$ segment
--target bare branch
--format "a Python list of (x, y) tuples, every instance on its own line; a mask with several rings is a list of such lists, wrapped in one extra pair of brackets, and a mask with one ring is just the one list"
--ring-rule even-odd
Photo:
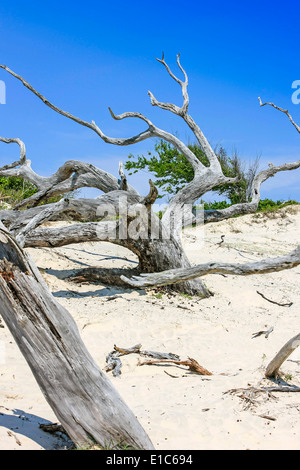
[(185, 155), (191, 163), (195, 170), (202, 166), (191, 151), (181, 141), (171, 134), (161, 130), (155, 126), (144, 116), (140, 113), (135, 113), (129, 112), (116, 116), (109, 107), (109, 110), (113, 118), (118, 120), (130, 117), (135, 117), (144, 120), (149, 125), (148, 129), (130, 138), (112, 138), (105, 135), (100, 128), (96, 125), (95, 121), (88, 122), (77, 117), (68, 112), (64, 111), (53, 104), (40, 93), (36, 90), (22, 77), (14, 72), (4, 65), (0, 65), (0, 67), (22, 82), (24, 86), (37, 96), (47, 106), (58, 113), (82, 125), (91, 129), (99, 135), (101, 139), (107, 143), (122, 146), (131, 145), (152, 137), (158, 137), (168, 141), (177, 147), (179, 151)]
[(195, 135), (198, 141), (202, 147), (211, 165), (216, 171), (220, 172), (221, 168), (219, 162), (215, 153), (199, 127), (194, 121), (188, 113), (187, 115), (189, 103), (189, 98), (187, 90), (188, 82), (188, 78), (186, 73), (180, 63), (180, 54), (177, 55), (177, 63), (180, 69), (183, 73), (185, 78), (184, 82), (182, 81), (173, 74), (164, 59), (164, 53), (161, 60), (157, 58), (158, 62), (162, 63), (168, 72), (171, 77), (181, 86), (184, 100), (183, 104), (181, 108), (171, 103), (164, 103), (157, 101), (153, 94), (149, 90), (148, 95), (150, 96), (151, 104), (165, 110), (167, 110), (177, 115), (182, 117)]
[(15, 168), (17, 165), (22, 164), (26, 161), (26, 150), (24, 142), (18, 138), (8, 138), (0, 137), (0, 142), (3, 142), (8, 144), (11, 143), (16, 143), (19, 145), (20, 149), (20, 160), (13, 163), (0, 168), (0, 171), (7, 170), (5, 169)]
[(300, 344), (300, 333), (299, 333), (287, 342), (280, 350), (268, 365), (266, 369), (265, 375), (268, 377), (274, 377), (278, 375), (279, 371), (279, 369), (283, 363), (290, 355)]
[[(173, 145), (185, 156), (192, 166), (195, 172), (205, 169), (204, 165), (199, 161), (191, 150), (181, 141), (177, 137), (172, 134), (165, 131), (157, 127), (147, 118), (143, 114), (135, 112), (126, 112), (119, 115), (115, 115), (110, 107), (109, 109), (112, 117), (116, 120), (120, 120), (133, 117), (140, 119), (144, 121), (148, 124), (149, 128), (148, 129), (149, 137), (157, 137), (165, 140)], [(174, 104), (169, 106), (175, 106)]]
[(161, 59), (155, 59), (159, 62), (162, 63), (168, 72), (171, 77), (181, 86), (184, 101), (182, 107), (180, 108), (174, 104), (158, 102), (152, 93), (149, 90), (148, 94), (151, 100), (151, 104), (154, 106), (157, 106), (163, 109), (168, 110), (172, 112), (181, 116), (187, 113), (189, 104), (189, 97), (187, 91), (188, 81), (188, 77), (186, 72), (181, 65), (179, 60), (180, 54), (177, 55), (177, 63), (180, 69), (183, 73), (185, 78), (184, 82), (174, 75), (167, 64), (164, 59), (164, 52)]
[(40, 93), (36, 90), (22, 77), (11, 70), (5, 65), (0, 65), (0, 67), (22, 82), (22, 84), (38, 97), (39, 99), (43, 101), (45, 105), (49, 107), (53, 110), (62, 115), (80, 124), (95, 130), (93, 124), (76, 117), (70, 113), (64, 111), (53, 104), (49, 101)]
[(69, 201), (68, 199), (63, 199), (63, 200), (45, 207), (43, 211), (39, 212), (35, 217), (31, 219), (28, 223), (18, 234), (16, 238), (17, 241), (22, 248), (25, 244), (26, 235), (43, 223), (51, 218), (54, 214), (58, 214), (63, 211), (68, 207)]
[(283, 113), (286, 114), (292, 124), (300, 134), (300, 126), (296, 124), (292, 118), (292, 117), (288, 111), (288, 110), (283, 109), (272, 103), (267, 103), (269, 102), (263, 103), (260, 97), (258, 98), (261, 107), (267, 105), (271, 106)]
[(24, 247), (49, 247), (49, 248), (65, 246), (71, 244), (87, 242), (106, 241), (121, 245), (122, 245), (122, 241), (117, 238), (116, 234), (117, 232), (118, 222), (113, 221), (111, 222), (104, 222), (103, 224), (95, 222), (89, 222), (69, 225), (65, 227), (53, 228), (38, 228), (27, 234)]
[[(38, 191), (30, 197), (24, 200), (16, 206), (16, 209), (27, 206), (28, 204), (35, 205), (53, 196), (71, 192), (82, 187), (91, 187), (96, 188), (106, 193), (119, 190), (120, 186), (117, 178), (110, 174), (88, 163), (72, 160), (68, 161), (58, 169), (56, 173), (49, 177), (41, 177), (32, 170), (30, 160), (26, 160), (20, 167), (13, 169), (0, 169), (0, 176), (19, 176), (31, 182), (37, 187)], [(135, 194), (139, 194), (132, 186), (128, 186), (128, 192)]]
[(182, 82), (178, 77), (173, 74), (170, 68), (167, 64), (164, 59), (164, 52), (162, 55), (162, 59), (160, 59), (156, 58), (157, 61), (163, 64), (166, 69), (171, 77), (181, 86), (185, 83), (187, 85), (188, 83), (187, 76), (182, 67), (181, 67), (179, 62), (180, 54), (177, 55), (177, 63), (180, 67), (183, 72), (184, 72), (185, 78), (185, 82)]
[[(75, 220), (83, 222), (95, 221), (99, 221), (103, 219), (104, 215), (101, 207), (114, 207), (116, 216), (125, 209), (124, 204), (129, 206), (143, 203), (144, 198), (133, 193), (117, 190), (102, 195), (94, 199), (82, 198), (72, 198), (68, 199), (68, 203), (63, 207), (61, 211), (54, 211), (51, 217), (50, 221), (60, 220), (63, 218), (66, 220)], [(24, 210), (0, 210), (0, 218), (14, 236), (22, 231), (30, 221), (40, 214), (46, 209), (51, 211), (55, 204), (48, 204), (34, 207)]]
[(118, 120), (122, 120), (126, 118), (130, 118), (131, 117), (140, 119), (146, 122), (149, 126), (149, 128), (154, 127), (154, 126), (151, 121), (147, 118), (141, 113), (135, 112), (126, 112), (119, 115), (115, 115), (110, 107), (109, 106), (109, 110), (111, 115), (113, 119)]
[(215, 262), (211, 262), (184, 269), (176, 269), (165, 271), (159, 273), (143, 274), (129, 279), (122, 275), (123, 280), (132, 286), (141, 288), (153, 286), (159, 286), (176, 283), (213, 273), (218, 273), (247, 276), (246, 275), (260, 274), (283, 270), (292, 268), (300, 264), (300, 244), (295, 250), (288, 254), (280, 257), (267, 259), (257, 262), (242, 264)]
[(140, 366), (145, 365), (159, 364), (164, 363), (174, 364), (182, 366), (187, 366), (190, 371), (196, 373), (200, 375), (213, 375), (213, 374), (202, 366), (194, 359), (189, 357), (188, 360), (181, 361), (179, 360), (171, 360), (163, 359), (153, 360), (141, 361), (137, 364)]
[(260, 188), (262, 183), (279, 172), (284, 171), (289, 171), (294, 170), (300, 168), (300, 160), (297, 161), (276, 166), (271, 165), (266, 169), (261, 171), (254, 177), (252, 185), (251, 196), (251, 202), (241, 203), (235, 204), (227, 208), (213, 211), (205, 212), (204, 215), (204, 222), (211, 222), (223, 220), (238, 214), (247, 214), (256, 212), (260, 199)]

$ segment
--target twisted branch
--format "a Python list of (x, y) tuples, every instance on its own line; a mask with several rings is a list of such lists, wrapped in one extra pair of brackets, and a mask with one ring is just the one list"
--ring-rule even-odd
[(139, 276), (134, 276), (130, 279), (123, 276), (120, 277), (127, 283), (132, 286), (140, 288), (156, 286), (161, 286), (169, 284), (173, 284), (189, 280), (212, 273), (220, 273), (234, 275), (245, 275), (261, 274), (279, 271), (292, 268), (300, 265), (300, 244), (297, 248), (288, 254), (280, 257), (267, 259), (257, 262), (241, 264), (216, 262), (211, 262), (187, 268), (175, 269), (165, 271), (158, 273), (142, 274)]
[(1, 171), (4, 170), (12, 168), (15, 168), (17, 165), (25, 163), (26, 159), (26, 150), (24, 142), (22, 142), (22, 140), (18, 138), (8, 138), (0, 137), (0, 142), (3, 142), (8, 144), (11, 143), (16, 143), (19, 145), (20, 149), (20, 160), (13, 163), (0, 168)]
[(140, 118), (148, 124), (148, 129), (130, 138), (112, 138), (105, 135), (100, 128), (96, 125), (95, 121), (89, 122), (75, 116), (70, 113), (63, 110), (54, 105), (31, 85), (22, 77), (14, 72), (5, 65), (0, 65), (0, 67), (19, 80), (22, 84), (39, 98), (47, 106), (56, 112), (74, 121), (79, 124), (91, 129), (99, 135), (101, 139), (107, 143), (122, 146), (131, 145), (152, 137), (156, 137), (164, 139), (177, 147), (179, 151), (185, 155), (195, 169), (200, 167), (201, 164), (191, 151), (181, 141), (171, 134), (160, 129), (153, 125), (153, 123), (140, 113), (127, 112), (117, 116), (109, 109), (111, 115), (114, 119), (119, 120), (130, 117)]

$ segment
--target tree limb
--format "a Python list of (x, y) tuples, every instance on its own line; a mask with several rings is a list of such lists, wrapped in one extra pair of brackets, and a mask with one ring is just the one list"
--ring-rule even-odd
[(158, 128), (152, 124), (152, 122), (140, 113), (127, 112), (117, 116), (116, 116), (109, 107), (109, 110), (113, 118), (118, 120), (130, 117), (135, 117), (143, 120), (149, 125), (148, 129), (132, 137), (123, 139), (119, 138), (112, 138), (105, 135), (100, 128), (96, 125), (95, 121), (89, 122), (75, 116), (68, 112), (64, 111), (53, 104), (40, 93), (36, 90), (22, 77), (14, 72), (5, 65), (0, 65), (0, 67), (19, 80), (27, 88), (33, 93), (47, 106), (56, 112), (74, 121), (79, 124), (89, 128), (98, 134), (102, 140), (103, 140), (107, 143), (121, 146), (125, 146), (140, 142), (151, 137), (158, 137), (168, 141), (177, 147), (180, 152), (184, 153), (191, 163), (194, 168), (198, 168), (202, 165), (190, 150), (177, 138), (173, 135)]
[(63, 211), (68, 207), (69, 203), (69, 199), (63, 199), (63, 200), (44, 208), (44, 210), (40, 212), (33, 218), (28, 222), (26, 226), (22, 228), (23, 229), (17, 233), (16, 239), (20, 245), (20, 246), (24, 247), (25, 243), (26, 235), (43, 223), (51, 218), (54, 214), (58, 214)]
[(258, 173), (253, 180), (252, 188), (251, 193), (251, 200), (250, 202), (234, 204), (227, 208), (218, 210), (206, 211), (204, 213), (204, 222), (215, 222), (230, 218), (235, 215), (246, 214), (252, 213), (256, 212), (260, 199), (260, 190), (261, 184), (267, 180), (268, 178), (272, 177), (277, 173), (283, 171), (289, 171), (294, 170), (300, 168), (300, 160), (297, 161), (276, 166), (272, 165)]
[(288, 341), (280, 350), (268, 365), (265, 373), (266, 377), (276, 377), (279, 373), (279, 369), (283, 363), (290, 355), (300, 344), (300, 333), (299, 333)]
[(20, 149), (20, 157), (19, 161), (13, 163), (0, 168), (0, 172), (1, 171), (8, 169), (13, 168), (19, 164), (21, 164), (25, 162), (26, 158), (26, 150), (24, 142), (23, 142), (18, 138), (8, 138), (0, 137), (0, 142), (3, 142), (8, 144), (11, 143), (16, 143), (19, 145)]
[(184, 269), (176, 269), (165, 271), (159, 273), (143, 274), (139, 276), (133, 276), (130, 280), (124, 276), (120, 277), (127, 283), (135, 287), (141, 288), (153, 286), (160, 286), (180, 282), (213, 273), (219, 273), (235, 275), (243, 275), (260, 274), (283, 270), (292, 268), (300, 264), (300, 245), (290, 253), (281, 257), (266, 259), (256, 262), (243, 264), (239, 264), (215, 262), (211, 262)]
[[(188, 76), (183, 68), (180, 63), (180, 54), (177, 55), (177, 62), (178, 66), (183, 73), (185, 78), (185, 82), (181, 80), (173, 74), (168, 65), (164, 59), (164, 53), (161, 59), (156, 59), (161, 63), (162, 63), (170, 75), (181, 87), (184, 100), (182, 107), (179, 107), (173, 104), (169, 103), (164, 103), (157, 101), (153, 94), (149, 90), (148, 95), (150, 96), (151, 104), (165, 110), (167, 110), (183, 118), (192, 131), (195, 135), (202, 148), (208, 159), (212, 168), (216, 171), (221, 172), (220, 164), (216, 155), (203, 133), (199, 127), (187, 112), (188, 112), (189, 98), (187, 90), (188, 82)], [(202, 166), (198, 165), (199, 170), (203, 170)]]
[[(94, 166), (88, 163), (71, 160), (63, 164), (54, 174), (49, 177), (41, 177), (32, 170), (30, 160), (26, 160), (17, 168), (4, 168), (0, 169), (0, 175), (5, 177), (14, 176), (22, 177), (36, 186), (38, 191), (30, 197), (24, 200), (15, 207), (15, 209), (21, 208), (29, 204), (36, 205), (48, 198), (58, 195), (71, 192), (82, 187), (91, 187), (96, 188), (106, 193), (119, 190), (120, 186), (118, 179), (109, 173)], [(127, 190), (131, 193), (138, 194), (134, 187), (128, 186)]]
[(268, 105), (273, 107), (281, 112), (282, 112), (287, 115), (287, 116), (292, 124), (296, 129), (300, 134), (300, 126), (296, 124), (292, 118), (292, 117), (288, 111), (288, 110), (283, 109), (272, 103), (263, 103), (260, 97), (258, 98), (261, 107)]

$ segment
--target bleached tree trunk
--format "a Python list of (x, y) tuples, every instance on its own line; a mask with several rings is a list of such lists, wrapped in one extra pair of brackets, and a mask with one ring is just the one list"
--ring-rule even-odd
[(78, 447), (97, 444), (105, 448), (113, 445), (120, 449), (125, 445), (140, 449), (153, 449), (152, 443), (133, 413), (125, 403), (111, 383), (93, 360), (82, 341), (74, 321), (68, 311), (58, 303), (48, 290), (37, 268), (8, 232), (0, 227), (0, 314), (16, 341), (46, 399), (69, 436)]

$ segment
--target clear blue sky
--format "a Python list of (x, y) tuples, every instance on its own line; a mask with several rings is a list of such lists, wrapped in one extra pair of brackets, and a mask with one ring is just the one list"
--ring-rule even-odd
[[(87, 2), (65, 1), (3, 1), (0, 5), (0, 63), (5, 64), (23, 77), (56, 105), (86, 120), (95, 120), (107, 135), (118, 137), (130, 136), (142, 130), (144, 125), (138, 120), (113, 121), (108, 111), (110, 105), (116, 114), (128, 111), (141, 111), (160, 127), (178, 134), (185, 142), (193, 140), (191, 134), (178, 117), (152, 106), (146, 91), (151, 90), (158, 100), (182, 104), (181, 89), (168, 75), (162, 65), (155, 60), (164, 51), (166, 60), (176, 73), (176, 53), (181, 52), (181, 62), (189, 76), (190, 113), (213, 145), (221, 143), (231, 152), (234, 147), (247, 162), (261, 154), (261, 167), (270, 161), (275, 164), (298, 160), (300, 156), (300, 136), (283, 114), (269, 107), (260, 108), (257, 97), (261, 96), (264, 101), (271, 101), (289, 110), (296, 121), (300, 124), (300, 106), (292, 103), (292, 82), (300, 79), (299, 54), (299, 30), (300, 4), (294, 1), (209, 2), (197, 1), (119, 1), (107, 2), (91, 0)], [(66, 159), (76, 159), (90, 162), (117, 175), (119, 159), (125, 162), (129, 153), (140, 154), (154, 148), (154, 139), (129, 147), (118, 147), (106, 144), (91, 131), (59, 115), (48, 108), (16, 80), (0, 69), (0, 80), (6, 81), (6, 105), (0, 105), (1, 137), (20, 137), (26, 143), (28, 156), (32, 161), (33, 169), (43, 175), (52, 174)], [(277, 199), (300, 198), (299, 170), (276, 176), (263, 185), (262, 197)], [(0, 165), (17, 158), (18, 150), (17, 146), (0, 144)], [(143, 194), (148, 193), (147, 174), (140, 174), (129, 181)]]

